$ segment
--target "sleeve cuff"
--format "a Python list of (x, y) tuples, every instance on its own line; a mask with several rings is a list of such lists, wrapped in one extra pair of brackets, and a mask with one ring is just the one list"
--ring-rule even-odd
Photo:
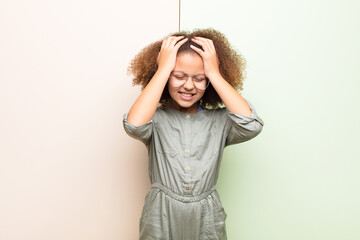
[(251, 114), (250, 117), (245, 116), (240, 114), (233, 113), (231, 110), (227, 109), (228, 114), (231, 119), (235, 122), (241, 124), (247, 124), (251, 122), (255, 121), (259, 122), (263, 127), (264, 123), (263, 120), (258, 116), (255, 109), (252, 104), (248, 101), (247, 102), (251, 110)]
[(123, 115), (123, 125), (125, 130), (128, 135), (145, 143), (149, 140), (152, 134), (152, 126), (153, 120), (150, 120), (150, 121), (139, 126), (136, 126), (127, 121), (128, 116), (128, 112)]

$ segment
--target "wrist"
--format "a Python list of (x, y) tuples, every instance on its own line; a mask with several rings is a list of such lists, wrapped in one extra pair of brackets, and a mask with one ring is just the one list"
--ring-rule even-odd
[(159, 69), (161, 68), (157, 69), (157, 70), (153, 76), (153, 79), (158, 79), (155, 81), (160, 81), (162, 85), (163, 84), (167, 84), (166, 83), (169, 79), (171, 72), (170, 70), (164, 69)]
[(207, 73), (207, 77), (210, 81), (211, 82), (221, 81), (222, 80), (220, 79), (225, 80), (222, 76), (220, 72), (213, 72), (208, 74)]
[(167, 78), (169, 77), (172, 71), (170, 68), (160, 67), (159, 67), (156, 72), (155, 74), (161, 75), (163, 76), (167, 76)]

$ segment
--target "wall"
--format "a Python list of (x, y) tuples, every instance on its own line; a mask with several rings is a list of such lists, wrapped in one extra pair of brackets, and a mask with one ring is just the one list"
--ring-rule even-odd
[[(131, 77), (126, 75), (127, 62), (144, 46), (178, 29), (178, 1), (81, 1), (2, 0), (0, 6), (0, 155), (0, 240), (31, 239), (137, 239), (138, 220), (148, 187), (146, 151), (141, 143), (127, 137), (122, 128), (122, 113), (127, 112), (140, 90), (131, 86)], [(253, 103), (265, 123), (263, 133), (251, 141), (226, 149), (218, 185), (218, 189), (228, 215), (227, 223), (229, 239), (274, 239), (278, 240), (359, 239), (359, 178), (358, 174), (360, 154), (357, 142), (360, 114), (356, 105), (359, 101), (359, 15), (360, 5), (354, 1), (236, 1), (197, 1), (181, 0), (181, 29), (212, 27), (221, 30), (248, 61), (247, 76), (242, 95)]]
[(288, 1), (282, 0), (270, 1), (201, 0), (197, 1), (181, 0), (181, 30), (190, 30), (196, 28), (212, 27), (223, 32), (234, 46), (247, 60), (247, 78), (244, 84), (243, 96), (253, 104), (265, 123), (263, 131), (259, 136), (248, 142), (230, 147), (225, 151), (218, 185), (218, 190), (228, 215), (227, 224), (229, 239), (258, 240), (336, 240), (340, 239), (353, 240), (360, 239), (360, 216), (359, 167), (360, 151), (358, 145), (360, 114), (359, 106), (360, 72), (359, 64), (360, 48), (360, 19), (359, 15), (360, 5), (357, 1)]
[(126, 75), (127, 66), (130, 60), (140, 49), (170, 33), (178, 30), (178, 1), (152, 0), (119, 1), (77, 0), (68, 1), (14, 0), (1, 0), (0, 5), (0, 215), (0, 240), (47, 240), (136, 239), (138, 235), (138, 222), (146, 193), (149, 188), (147, 169), (146, 149), (141, 143), (128, 137), (122, 127), (122, 114), (128, 111), (141, 89), (131, 86), (131, 77)]

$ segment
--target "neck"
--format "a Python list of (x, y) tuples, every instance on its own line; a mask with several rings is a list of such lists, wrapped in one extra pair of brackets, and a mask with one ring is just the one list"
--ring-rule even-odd
[(170, 101), (170, 103), (168, 105), (169, 108), (172, 108), (182, 112), (187, 113), (193, 114), (198, 112), (198, 108), (199, 104), (197, 103), (196, 103), (190, 107), (189, 108), (185, 108), (180, 106), (175, 102), (174, 101)]

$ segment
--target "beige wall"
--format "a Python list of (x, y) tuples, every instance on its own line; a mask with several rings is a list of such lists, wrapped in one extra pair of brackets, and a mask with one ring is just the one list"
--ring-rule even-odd
[(74, 0), (70, 1), (2, 0), (0, 4), (0, 209), (0, 239), (9, 240), (47, 240), (136, 239), (138, 234), (138, 221), (149, 184), (147, 169), (146, 149), (141, 143), (129, 138), (122, 129), (122, 114), (127, 111), (141, 90), (131, 86), (131, 77), (126, 75), (126, 69), (129, 61), (141, 48), (171, 32), (178, 31), (178, 1), (153, 0), (117, 1), (96, 1)]

